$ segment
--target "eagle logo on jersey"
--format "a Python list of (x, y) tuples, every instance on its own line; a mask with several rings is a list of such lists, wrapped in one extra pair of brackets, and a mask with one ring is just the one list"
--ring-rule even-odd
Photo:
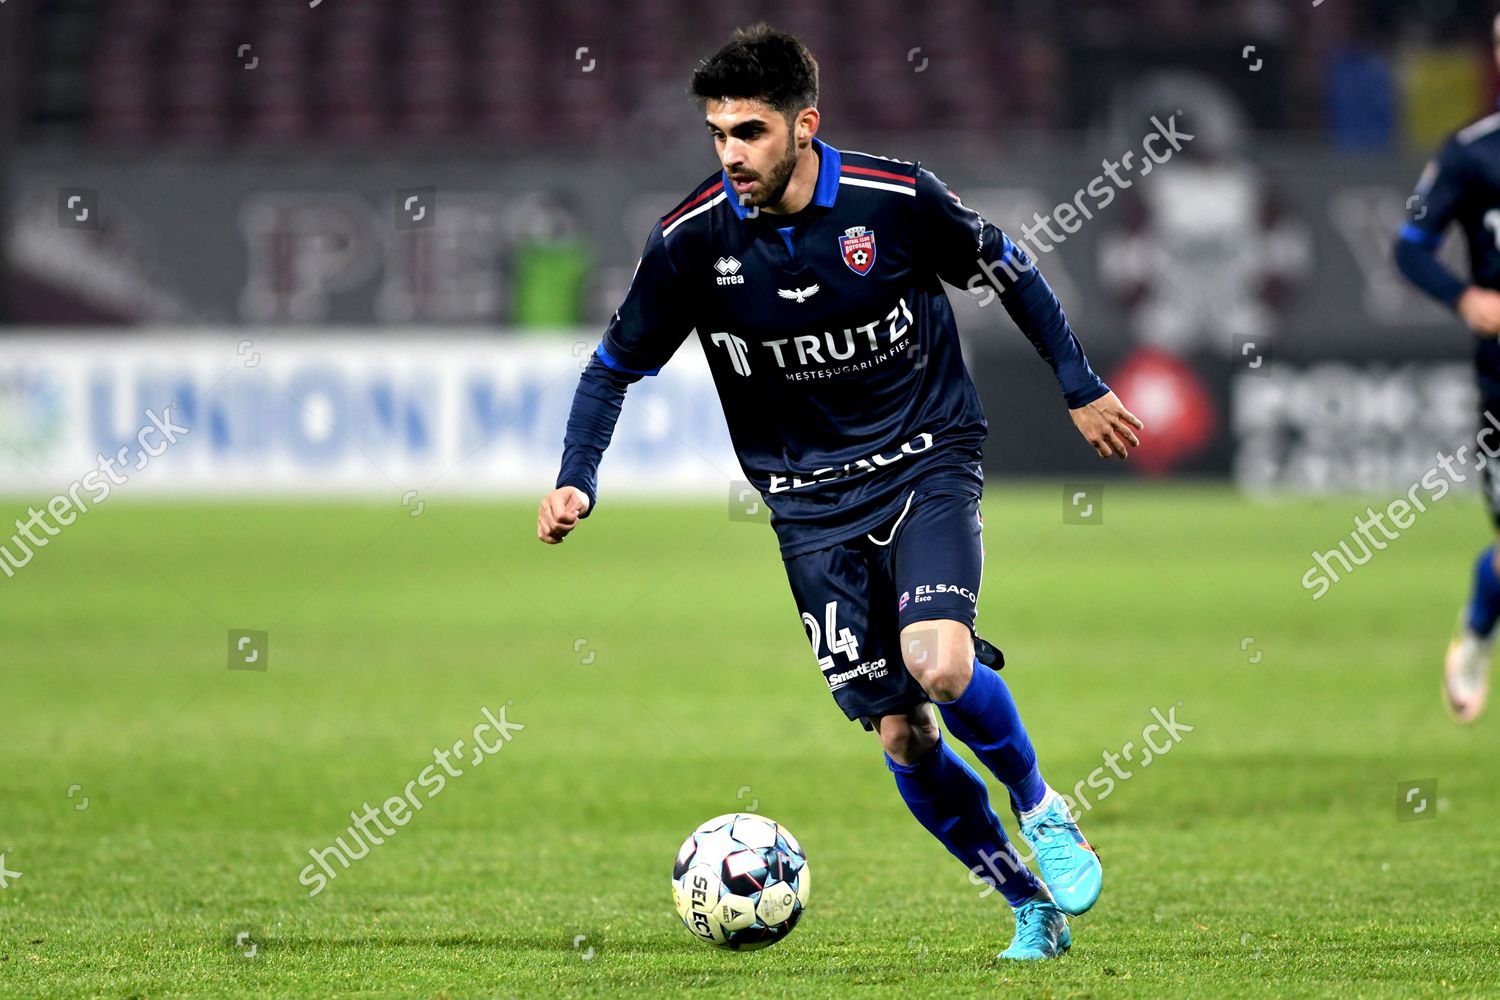
[(820, 290), (820, 285), (814, 284), (805, 288), (793, 289), (778, 289), (778, 296), (784, 299), (794, 300), (798, 303), (802, 303)]
[(875, 238), (874, 233), (862, 225), (848, 228), (839, 239), (841, 254), (845, 263), (856, 273), (862, 276), (867, 274), (873, 266), (876, 255)]

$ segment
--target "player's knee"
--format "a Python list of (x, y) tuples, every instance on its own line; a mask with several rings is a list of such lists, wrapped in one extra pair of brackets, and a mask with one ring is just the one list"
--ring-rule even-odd
[(907, 765), (919, 760), (937, 744), (939, 736), (938, 729), (929, 707), (924, 705), (907, 715), (886, 715), (879, 720), (878, 732), (886, 753), (899, 764)]
[(905, 666), (930, 697), (940, 701), (950, 701), (960, 696), (971, 678), (974, 653), (972, 635), (967, 625), (957, 621), (938, 620), (911, 624), (902, 630), (902, 653)]
[(946, 660), (917, 678), (926, 693), (936, 701), (949, 702), (960, 697), (970, 681), (973, 667), (970, 659), (955, 659)]

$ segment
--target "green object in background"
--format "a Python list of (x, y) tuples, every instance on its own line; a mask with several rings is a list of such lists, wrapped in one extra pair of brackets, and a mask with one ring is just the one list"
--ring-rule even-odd
[(524, 245), (517, 252), (513, 286), (513, 324), (522, 329), (553, 329), (579, 326), (583, 321), (584, 286), (590, 263), (590, 254), (585, 242), (574, 240), (560, 241), (540, 241)]
[(1410, 147), (1429, 153), (1441, 144), (1449, 133), (1470, 122), (1485, 109), (1484, 67), (1472, 46), (1455, 49), (1420, 49), (1407, 53), (1402, 63), (1405, 86), (1405, 131)]

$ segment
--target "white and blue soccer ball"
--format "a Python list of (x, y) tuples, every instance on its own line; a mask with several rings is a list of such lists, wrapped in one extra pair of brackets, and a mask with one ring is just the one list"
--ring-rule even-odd
[(800, 919), (809, 899), (810, 877), (806, 858), (793, 834), (772, 819), (749, 813), (732, 813), (716, 817), (700, 825), (680, 847), (673, 870), (673, 892), (677, 910), (686, 928), (701, 941), (732, 950), (751, 950), (768, 947), (789, 935)]

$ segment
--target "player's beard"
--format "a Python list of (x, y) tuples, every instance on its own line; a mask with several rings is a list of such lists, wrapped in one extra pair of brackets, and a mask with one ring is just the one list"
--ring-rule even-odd
[(798, 162), (799, 152), (795, 140), (789, 137), (787, 153), (772, 169), (762, 186), (764, 192), (762, 196), (750, 199), (750, 204), (755, 207), (766, 208), (780, 203), (785, 193)]

